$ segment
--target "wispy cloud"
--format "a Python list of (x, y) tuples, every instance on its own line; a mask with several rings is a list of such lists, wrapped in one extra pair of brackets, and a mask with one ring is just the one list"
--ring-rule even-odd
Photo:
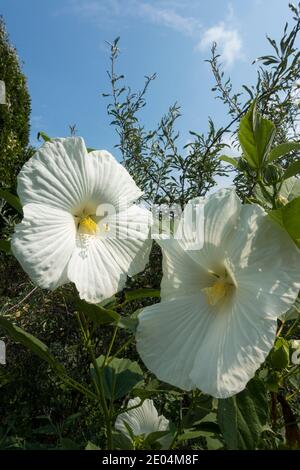
[(156, 5), (140, 2), (138, 4), (139, 8), (138, 9), (139, 16), (140, 15), (151, 22), (160, 25), (173, 29), (183, 34), (190, 36), (195, 36), (193, 35), (198, 34), (201, 27), (201, 23), (194, 17), (184, 16), (173, 9), (169, 8), (161, 8)]
[(211, 47), (214, 42), (218, 44), (219, 50), (221, 54), (222, 60), (224, 64), (227, 68), (231, 67), (235, 61), (242, 58), (242, 40), (238, 30), (226, 25), (224, 22), (218, 24), (207, 29), (203, 34), (201, 39), (197, 45), (196, 48), (201, 51), (204, 51)]
[(243, 46), (241, 37), (239, 31), (234, 25), (234, 13), (232, 5), (228, 3), (228, 13), (225, 19), (217, 24), (205, 29), (197, 15), (190, 15), (185, 12), (189, 11), (189, 7), (195, 5), (193, 0), (188, 2), (175, 0), (156, 0), (151, 2), (144, 0), (100, 0), (70, 0), (73, 11), (82, 17), (85, 17), (102, 26), (123, 19), (133, 18), (163, 27), (171, 29), (185, 36), (192, 38), (196, 45), (196, 50), (203, 52), (207, 50), (213, 42), (217, 42), (222, 58), (225, 67), (230, 67), (237, 60), (241, 59)]

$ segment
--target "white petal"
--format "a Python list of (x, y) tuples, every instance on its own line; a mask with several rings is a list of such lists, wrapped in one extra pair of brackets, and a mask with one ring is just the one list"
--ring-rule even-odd
[(199, 294), (164, 302), (150, 306), (144, 309), (139, 316), (139, 324), (137, 330), (137, 349), (143, 361), (149, 370), (151, 371), (161, 380), (186, 390), (190, 390), (195, 387), (193, 382), (189, 376), (194, 366), (195, 357), (207, 333), (207, 329), (214, 318), (204, 296), (200, 292)]
[(207, 287), (211, 282), (207, 269), (201, 267), (198, 262), (193, 259), (182, 247), (177, 240), (170, 239), (168, 240), (161, 240), (157, 242), (161, 246), (163, 254), (163, 276), (161, 284), (161, 299), (164, 301), (199, 293), (200, 289)]
[(88, 152), (89, 172), (89, 178), (90, 198), (98, 204), (110, 204), (118, 211), (125, 210), (137, 199), (142, 195), (142, 191), (137, 186), (132, 178), (124, 167), (108, 152), (104, 150)]
[(88, 190), (87, 183), (87, 153), (84, 142), (82, 138), (72, 137), (73, 138), (58, 139), (45, 143), (23, 167), (18, 176), (18, 194), (23, 205), (29, 203), (36, 203), (45, 205), (70, 211), (86, 199)]
[(222, 311), (218, 311), (205, 336), (195, 357), (194, 366), (190, 375), (195, 386), (204, 392), (218, 398), (226, 398), (236, 394), (245, 388), (248, 381), (254, 376), (255, 372), (265, 360), (274, 343), (277, 324), (276, 320), (263, 318), (259, 311), (260, 305), (249, 296), (240, 296)]
[(76, 231), (74, 219), (69, 213), (55, 208), (37, 204), (28, 204), (23, 207), (24, 215), (23, 221), (16, 226), (12, 241), (12, 249), (14, 254), (23, 268), (34, 282), (41, 287), (46, 288), (53, 289), (67, 282), (66, 271), (67, 264), (70, 258), (73, 249), (75, 245)]
[[(141, 406), (123, 413), (118, 416), (114, 427), (129, 437), (129, 434), (124, 422), (129, 425), (134, 435), (138, 436), (142, 434), (147, 435), (154, 432), (167, 430), (170, 422), (163, 416), (159, 416), (152, 400), (146, 399)], [(136, 406), (141, 402), (140, 398), (130, 399), (128, 403), (128, 408)]]
[(227, 256), (238, 285), (238, 292), (246, 292), (259, 302), (261, 315), (276, 318), (288, 310), (296, 300), (300, 287), (300, 251), (285, 231), (268, 217), (260, 207), (253, 205), (245, 205), (242, 209), (236, 228), (232, 233), (231, 241), (227, 246)]
[[(189, 241), (195, 228), (193, 225), (195, 221), (185, 213), (189, 211), (188, 206), (184, 211), (182, 222), (185, 228), (181, 233), (179, 230), (179, 235), (183, 235), (179, 242), (190, 256), (204, 267), (217, 271), (222, 263), (224, 254), (223, 247), (229, 239), (241, 209), (241, 203), (233, 189), (222, 189), (201, 201), (197, 197), (195, 201), (197, 224), (197, 244)], [(192, 199), (189, 204), (194, 204)]]
[(80, 236), (77, 239), (76, 247), (69, 263), (68, 272), (69, 279), (74, 282), (81, 298), (93, 303), (97, 303), (121, 290), (125, 285), (128, 274), (132, 276), (144, 268), (148, 260), (149, 248), (150, 245), (148, 237), (149, 229), (149, 212), (136, 206), (132, 206), (128, 211), (117, 214), (115, 218), (111, 216), (104, 220), (104, 224), (108, 223), (110, 229), (104, 238), (102, 230), (98, 236), (87, 236), (86, 242), (83, 242)]

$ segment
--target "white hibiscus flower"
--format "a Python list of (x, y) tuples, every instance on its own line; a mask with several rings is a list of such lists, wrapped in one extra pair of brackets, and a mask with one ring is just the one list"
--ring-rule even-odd
[(98, 302), (111, 296), (125, 286), (126, 274), (132, 276), (144, 269), (150, 249), (149, 228), (149, 212), (133, 203), (142, 193), (126, 170), (106, 151), (93, 151), (88, 153), (82, 138), (72, 137), (46, 142), (23, 167), (18, 177), (18, 193), (23, 207), (24, 217), (21, 223), (16, 227), (12, 242), (13, 253), (34, 282), (44, 288), (54, 289), (63, 284), (71, 281), (75, 283), (81, 297), (89, 302)]
[(161, 431), (165, 431), (169, 429), (169, 421), (162, 415), (159, 416), (152, 400), (146, 398), (140, 406), (141, 400), (138, 396), (137, 398), (129, 400), (128, 404), (128, 408), (138, 406), (138, 407), (120, 414), (117, 418), (115, 424), (115, 428), (131, 439), (131, 437), (127, 427), (128, 426), (135, 437), (143, 436), (145, 439), (150, 433)]
[[(163, 273), (161, 303), (145, 308), (139, 316), (139, 324), (137, 332), (137, 349), (147, 367), (162, 380), (186, 390), (197, 388), (215, 397), (226, 398), (243, 390), (273, 346), (277, 324), (276, 319), (292, 305), (296, 298), (300, 287), (300, 252), (284, 230), (271, 221), (258, 205), (242, 205), (233, 190), (221, 190), (207, 198), (198, 208), (198, 212), (204, 211), (203, 234), (198, 235), (198, 241), (202, 248), (197, 250), (193, 249), (187, 235), (180, 240), (163, 240), (159, 242), (163, 252)], [(191, 227), (187, 226), (185, 232), (190, 233)]]

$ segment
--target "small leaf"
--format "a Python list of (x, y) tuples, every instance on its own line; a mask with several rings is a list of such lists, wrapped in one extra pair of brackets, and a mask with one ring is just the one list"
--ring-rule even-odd
[(4, 199), (7, 203), (15, 209), (18, 213), (22, 215), (22, 206), (20, 202), (20, 199), (15, 195), (6, 190), (0, 189), (0, 198)]
[(82, 300), (77, 299), (75, 302), (75, 308), (80, 311), (84, 313), (87, 317), (97, 325), (110, 323), (114, 322), (118, 322), (120, 318), (119, 314), (113, 310), (110, 310), (100, 306), (101, 305), (90, 304)]
[(281, 337), (277, 338), (274, 347), (271, 352), (268, 359), (272, 367), (277, 370), (281, 370), (288, 366), (289, 362), (289, 346), (288, 341)]
[(51, 139), (45, 132), (41, 131), (39, 132), (38, 132), (37, 136), (37, 140), (40, 140), (41, 137), (44, 141), (45, 142), (51, 141)]
[(222, 161), (224, 161), (230, 164), (236, 168), (238, 167), (238, 160), (237, 158), (233, 158), (225, 155), (223, 155), (218, 158)]
[(273, 148), (269, 155), (269, 160), (270, 162), (292, 151), (299, 150), (300, 150), (300, 143), (294, 142), (288, 142), (280, 144)]
[[(101, 355), (97, 359), (97, 363), (101, 370), (102, 377), (104, 388), (105, 397), (111, 400), (122, 398), (129, 393), (132, 389), (143, 381), (143, 374), (141, 369), (137, 362), (122, 358), (113, 358), (104, 368), (102, 367), (106, 356)], [(94, 369), (93, 365), (91, 365), (91, 373), (93, 378), (97, 384), (98, 380), (97, 375)]]

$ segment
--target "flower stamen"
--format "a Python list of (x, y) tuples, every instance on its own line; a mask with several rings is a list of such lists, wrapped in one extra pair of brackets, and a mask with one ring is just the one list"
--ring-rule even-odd
[(94, 235), (97, 233), (98, 229), (98, 227), (96, 223), (90, 216), (85, 216), (87, 217), (82, 218), (79, 223), (79, 233), (89, 235)]

